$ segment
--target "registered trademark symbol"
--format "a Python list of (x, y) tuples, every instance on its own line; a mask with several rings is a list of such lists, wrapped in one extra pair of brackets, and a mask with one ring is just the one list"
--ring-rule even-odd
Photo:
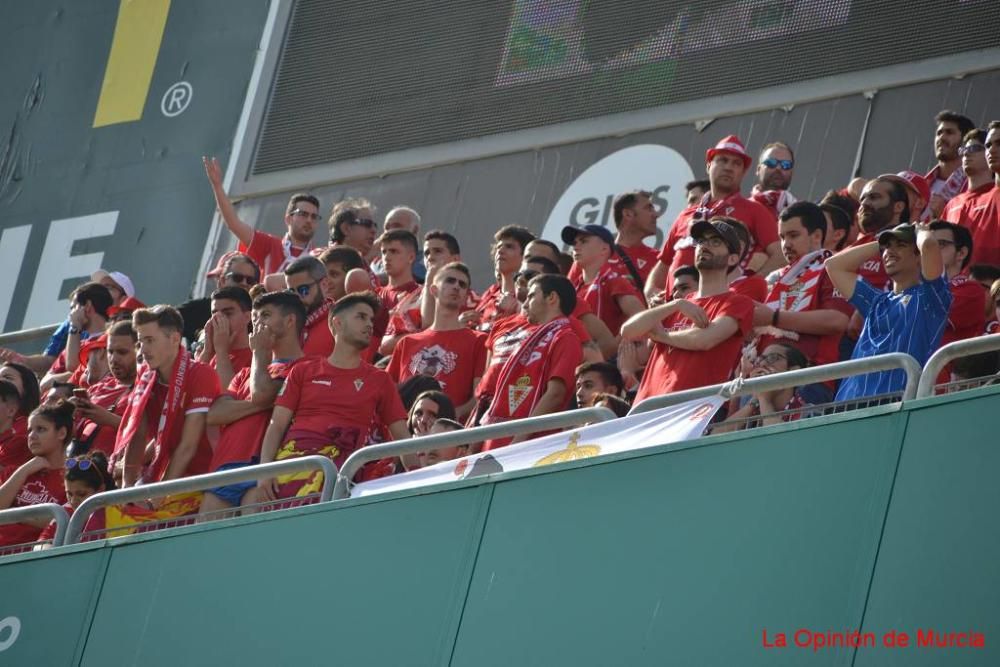
[(189, 105), (193, 96), (193, 89), (191, 85), (184, 81), (179, 81), (168, 88), (161, 100), (161, 111), (165, 117), (174, 117), (184, 112)]

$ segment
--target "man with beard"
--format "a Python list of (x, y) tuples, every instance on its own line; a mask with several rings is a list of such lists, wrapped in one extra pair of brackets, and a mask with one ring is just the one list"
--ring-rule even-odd
[(739, 262), (741, 251), (738, 233), (729, 220), (717, 217), (707, 221), (698, 221), (691, 225), (690, 232), (697, 248), (696, 265), (700, 275), (698, 291), (684, 299), (676, 299), (649, 309), (630, 318), (622, 327), (622, 338), (631, 341), (650, 340), (653, 349), (634, 402), (676, 391), (715, 384), (728, 380), (737, 364), (743, 340), (753, 325), (754, 302), (747, 297), (729, 290), (728, 272)]
[[(846, 297), (864, 318), (864, 325), (851, 358), (858, 359), (893, 352), (901, 352), (911, 355), (922, 366), (938, 346), (945, 328), (952, 297), (944, 271), (941, 251), (937, 240), (927, 224), (903, 223), (879, 233), (875, 241), (852, 247), (826, 260), (826, 270), (837, 290)], [(864, 397), (880, 396), (903, 390), (906, 375), (902, 369), (846, 377), (838, 389), (836, 401), (846, 401)], [(868, 282), (860, 273), (861, 267), (879, 253), (892, 284), (892, 291), (884, 291)]]
[[(960, 223), (969, 228), (974, 240), (974, 255), (972, 261), (974, 265), (984, 264), (1000, 266), (1000, 121), (991, 121), (985, 139), (985, 160), (994, 188), (982, 183), (977, 190), (978, 194), (971, 195), (964, 205), (963, 214)], [(967, 155), (962, 159), (970, 161), (975, 160), (969, 153), (977, 153), (978, 149), (973, 142), (967, 142), (966, 147)]]
[[(300, 360), (291, 370), (278, 395), (261, 448), (261, 463), (315, 454), (329, 457), (339, 468), (349, 455), (366, 444), (373, 422), (387, 430), (393, 439), (408, 438), (407, 415), (393, 381), (385, 371), (376, 368), (362, 360), (362, 354), (371, 344), (376, 312), (381, 307), (379, 299), (373, 292), (348, 294), (330, 309), (328, 323), (336, 343), (329, 357)], [(256, 499), (261, 502), (313, 493), (322, 487), (322, 472), (259, 480)]]
[[(903, 222), (909, 221), (910, 215), (907, 192), (896, 175), (886, 174), (873, 179), (866, 184), (861, 194), (858, 215), (859, 237), (849, 248), (865, 246), (875, 241), (878, 234), (882, 231), (896, 226)], [(859, 269), (859, 275), (878, 290), (888, 287), (889, 279), (880, 256), (871, 252)]]
[(941, 218), (946, 221), (960, 224), (974, 232), (977, 226), (977, 201), (983, 195), (991, 191), (994, 187), (993, 175), (987, 163), (985, 140), (987, 134), (985, 130), (975, 129), (967, 134), (958, 150), (961, 160), (962, 170), (967, 179), (967, 189), (950, 199), (944, 209)]
[(110, 373), (87, 388), (85, 396), (76, 394), (68, 400), (76, 407), (74, 431), (74, 440), (84, 448), (75, 454), (98, 450), (110, 456), (114, 449), (116, 434), (121, 422), (137, 374), (136, 357), (137, 335), (130, 321), (121, 321), (111, 325), (106, 334), (106, 355)]
[(695, 265), (696, 250), (690, 231), (692, 223), (719, 217), (731, 217), (742, 223), (749, 233), (750, 239), (749, 250), (742, 268), (765, 275), (783, 264), (774, 214), (764, 206), (741, 195), (740, 184), (753, 161), (736, 135), (728, 135), (706, 153), (706, 168), (710, 183), (710, 190), (697, 205), (688, 207), (681, 212), (670, 229), (655, 266), (647, 279), (644, 291), (647, 301), (652, 303), (665, 288), (669, 291), (668, 278), (681, 265)]
[[(965, 116), (949, 110), (943, 110), (934, 117), (936, 125), (934, 142), (936, 165), (925, 177), (930, 190), (928, 218), (939, 218), (950, 199), (965, 190), (967, 181), (962, 166), (959, 149), (965, 136), (975, 128), (975, 124)], [(914, 218), (918, 216), (922, 212), (914, 212)]]
[(788, 145), (782, 142), (774, 142), (765, 146), (759, 157), (756, 174), (757, 180), (752, 189), (751, 198), (765, 206), (777, 216), (783, 209), (797, 201), (788, 189), (794, 173), (794, 153)]
[(327, 324), (327, 314), (332, 304), (325, 300), (324, 294), (327, 290), (329, 281), (327, 270), (323, 263), (315, 257), (307, 256), (293, 261), (284, 271), (286, 288), (298, 295), (307, 311), (307, 318), (303, 333), (302, 349), (306, 355), (326, 357), (332, 352), (334, 345), (334, 338)]

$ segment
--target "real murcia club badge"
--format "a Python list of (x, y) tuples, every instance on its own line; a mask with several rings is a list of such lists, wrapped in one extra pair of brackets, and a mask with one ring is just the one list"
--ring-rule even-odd
[(361, 389), (364, 383), (365, 382), (361, 379), (359, 378), (354, 380), (354, 386), (356, 387), (356, 391), (360, 392)]
[(532, 390), (531, 379), (529, 375), (523, 375), (518, 379), (514, 385), (509, 387), (508, 392), (508, 396), (510, 412), (514, 413)]

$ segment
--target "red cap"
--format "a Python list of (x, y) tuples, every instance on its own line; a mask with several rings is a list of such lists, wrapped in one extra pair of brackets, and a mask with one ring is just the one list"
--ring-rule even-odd
[(206, 277), (210, 278), (214, 278), (221, 275), (224, 272), (226, 264), (232, 256), (245, 254), (238, 251), (229, 251), (220, 257), (215, 267), (206, 274)]
[(87, 364), (90, 353), (95, 349), (106, 347), (107, 335), (102, 333), (102, 334), (96, 337), (89, 338), (81, 343), (79, 354), (79, 363), (84, 366)]
[(730, 153), (738, 156), (742, 158), (745, 170), (749, 168), (753, 161), (751, 157), (747, 152), (741, 140), (735, 135), (728, 135), (719, 141), (716, 146), (708, 150), (706, 154), (706, 161), (711, 162), (716, 154), (722, 152)]
[(922, 175), (911, 170), (906, 170), (896, 174), (906, 182), (906, 185), (918, 195), (925, 203), (929, 203), (931, 195), (931, 190), (926, 178)]
[(147, 307), (144, 303), (133, 297), (128, 297), (119, 304), (120, 305), (112, 306), (108, 309), (108, 315), (112, 317), (122, 312), (133, 312), (136, 310)]

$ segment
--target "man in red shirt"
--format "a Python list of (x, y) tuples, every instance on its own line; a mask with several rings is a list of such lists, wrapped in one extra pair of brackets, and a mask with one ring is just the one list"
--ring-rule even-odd
[(988, 295), (984, 287), (970, 277), (967, 271), (974, 248), (974, 241), (969, 230), (958, 224), (942, 221), (933, 221), (929, 227), (938, 244), (952, 296), (952, 302), (949, 310), (948, 319), (940, 344), (942, 346), (952, 342), (982, 335), (986, 325), (986, 318), (984, 308)]
[(937, 164), (925, 177), (929, 191), (929, 197), (927, 215), (919, 217), (928, 219), (940, 217), (945, 207), (951, 199), (966, 189), (966, 176), (961, 166), (961, 157), (958, 150), (968, 132), (975, 128), (975, 124), (967, 117), (946, 109), (935, 116), (935, 157)]
[[(858, 215), (859, 236), (848, 248), (864, 245), (876, 240), (877, 235), (883, 230), (891, 229), (910, 218), (909, 200), (905, 186), (897, 175), (885, 174), (869, 181), (862, 190)], [(876, 256), (864, 263), (858, 272), (860, 276), (877, 289), (885, 289), (889, 283), (889, 278), (886, 273), (880, 256)]]
[(752, 189), (751, 199), (765, 206), (773, 213), (777, 215), (785, 208), (798, 200), (788, 191), (794, 172), (794, 154), (790, 146), (782, 142), (774, 142), (765, 146), (760, 153), (756, 175), (757, 180)]
[[(350, 292), (371, 289), (371, 285), (368, 277), (366, 264), (358, 251), (348, 246), (335, 246), (326, 248), (318, 257), (326, 268), (328, 281), (320, 284), (325, 298), (328, 302), (335, 302)], [(348, 277), (355, 268), (364, 271), (364, 280), (355, 284), (349, 284)], [(352, 275), (359, 275), (359, 271)]]
[[(374, 211), (371, 203), (364, 199), (348, 199), (337, 203), (334, 207), (329, 220), (330, 238), (330, 247), (345, 246), (352, 247), (360, 253), (367, 263), (373, 253), (378, 233), (378, 225), (374, 219)], [(366, 263), (366, 268), (372, 279), (373, 288), (379, 285), (378, 278)]]
[(297, 294), (308, 312), (303, 334), (302, 349), (307, 356), (329, 356), (334, 346), (334, 339), (327, 322), (327, 316), (332, 304), (324, 298), (324, 294), (329, 288), (329, 280), (326, 267), (316, 257), (306, 256), (293, 261), (284, 271), (285, 282), (287, 289)]
[(783, 264), (777, 236), (777, 227), (774, 214), (761, 204), (743, 197), (740, 192), (740, 184), (753, 161), (737, 136), (729, 135), (706, 153), (706, 166), (711, 188), (698, 205), (686, 208), (678, 215), (661, 250), (657, 263), (646, 282), (645, 291), (648, 302), (667, 287), (668, 277), (681, 265), (694, 265), (696, 251), (690, 233), (690, 226), (695, 221), (721, 216), (734, 218), (744, 224), (751, 237), (751, 251), (744, 268), (765, 275)]
[(986, 130), (974, 129), (964, 136), (963, 145), (958, 148), (958, 153), (961, 159), (961, 168), (967, 180), (966, 189), (950, 199), (944, 208), (941, 218), (946, 221), (961, 224), (975, 231), (974, 219), (970, 214), (970, 209), (975, 207), (977, 198), (994, 188), (993, 175), (987, 163), (985, 146)]
[(227, 227), (240, 242), (239, 250), (252, 257), (265, 275), (279, 274), (296, 258), (308, 253), (313, 248), (313, 239), (319, 219), (320, 201), (311, 194), (297, 193), (290, 196), (283, 221), (288, 229), (282, 238), (254, 229), (240, 219), (223, 186), (223, 175), (217, 159), (205, 157), (203, 160), (207, 176), (222, 218)]
[(119, 428), (113, 458), (121, 458), (123, 487), (178, 478), (207, 472), (212, 452), (205, 433), (206, 415), (219, 392), (218, 376), (210, 366), (195, 361), (181, 345), (182, 320), (178, 312), (170, 306), (161, 305), (135, 311), (133, 321), (144, 363)]
[(86, 397), (75, 395), (70, 400), (76, 408), (74, 430), (74, 441), (85, 444), (87, 452), (98, 450), (109, 456), (113, 453), (117, 434), (136, 378), (137, 370), (136, 366), (138, 337), (129, 320), (112, 324), (107, 333), (106, 348), (107, 362), (110, 373), (86, 389)]
[(827, 223), (821, 208), (811, 202), (798, 202), (784, 209), (779, 216), (779, 235), (782, 241), (782, 251), (788, 263), (787, 267), (781, 269), (765, 303), (755, 307), (754, 320), (757, 336), (748, 361), (752, 363), (770, 345), (776, 342), (790, 342), (816, 366), (839, 360), (839, 344), (854, 310), (835, 290), (824, 268), (825, 261), (831, 254), (824, 246)]
[(515, 295), (514, 275), (518, 272), (524, 255), (524, 249), (535, 237), (528, 229), (515, 225), (506, 225), (495, 233), (492, 251), (494, 263), (494, 271), (497, 281), (484, 292), (475, 310), (463, 315), (463, 322), (482, 331), (489, 332), (495, 320), (516, 313), (519, 305)]
[[(219, 440), (210, 464), (211, 472), (245, 467), (259, 462), (261, 446), (278, 392), (291, 369), (304, 356), (299, 341), (306, 318), (305, 308), (297, 296), (286, 292), (271, 292), (258, 297), (253, 304), (254, 331), (250, 341), (254, 359), (250, 367), (242, 369), (213, 404), (207, 416), (208, 425), (221, 427)], [(256, 494), (247, 493), (257, 485), (251, 481), (213, 488), (203, 495), (200, 511), (203, 515), (252, 502)]]
[[(363, 361), (361, 354), (370, 346), (379, 299), (373, 292), (348, 295), (336, 303), (330, 312), (329, 323), (336, 342), (333, 352), (328, 358), (302, 359), (292, 368), (278, 395), (261, 448), (261, 463), (314, 454), (327, 456), (340, 467), (351, 453), (367, 444), (367, 437), (374, 424), (388, 431), (392, 439), (409, 438), (406, 422), (407, 415), (393, 381), (387, 373)], [(257, 487), (258, 500), (264, 501), (319, 492), (322, 485), (322, 473), (288, 475), (260, 481)]]
[(961, 194), (951, 201), (945, 212), (945, 219), (965, 226), (971, 231), (976, 251), (971, 261), (975, 264), (1000, 265), (1000, 198), (994, 179), (1000, 179), (1000, 148), (990, 148), (990, 140), (997, 144), (1000, 132), (991, 129), (983, 138), (982, 147), (975, 139), (975, 134), (971, 132), (962, 148), (962, 164), (969, 178), (969, 191)]
[(204, 345), (198, 356), (198, 361), (211, 365), (217, 372), (221, 386), (228, 386), (234, 376), (243, 369), (249, 367), (252, 355), (249, 345), (248, 331), (252, 302), (248, 292), (238, 287), (221, 288), (212, 294), (212, 317), (205, 326)]
[(586, 225), (581, 228), (567, 226), (562, 229), (561, 236), (564, 243), (573, 247), (574, 262), (580, 270), (578, 279), (571, 280), (577, 293), (577, 300), (586, 302), (590, 308), (605, 324), (614, 336), (618, 336), (621, 325), (627, 318), (643, 310), (644, 306), (639, 288), (628, 274), (622, 261), (612, 264), (611, 259), (614, 254), (614, 241), (609, 230), (601, 225)]
[(485, 369), (486, 353), (485, 342), (486, 334), (468, 329), (459, 320), (459, 314), (467, 298), (471, 277), (468, 267), (455, 261), (436, 272), (433, 283), (427, 287), (436, 300), (434, 320), (428, 329), (401, 337), (393, 352), (387, 371), (398, 385), (416, 375), (427, 375), (435, 378), (454, 405), (459, 419), (465, 419), (474, 405), (473, 389), (479, 382)]
[(419, 251), (416, 237), (406, 229), (396, 229), (385, 232), (378, 240), (382, 261), (389, 283), (376, 291), (382, 303), (382, 311), (386, 315), (384, 327), (376, 325), (375, 336), (381, 341), (379, 351), (383, 355), (391, 354), (399, 338), (410, 331), (404, 330), (397, 332), (392, 326), (394, 316), (419, 307), (421, 287), (413, 277), (413, 266)]
[(745, 260), (750, 250), (750, 234), (744, 225), (736, 219), (720, 216), (718, 219), (727, 221), (736, 232), (739, 240), (740, 254), (740, 262), (735, 266), (731, 267), (727, 275), (727, 279), (730, 291), (747, 297), (756, 302), (763, 302), (766, 298), (768, 291), (768, 283), (763, 275), (743, 269), (742, 264)]
[(724, 219), (694, 222), (690, 229), (698, 249), (695, 261), (700, 274), (698, 294), (653, 307), (631, 318), (622, 328), (622, 338), (635, 341), (651, 339), (653, 348), (635, 399), (635, 404), (648, 397), (724, 382), (730, 378), (737, 363), (744, 338), (752, 328), (754, 304), (749, 298), (728, 290), (727, 272), (740, 260), (740, 245), (736, 230)]
[[(560, 275), (540, 274), (530, 280), (525, 310), (529, 323), (535, 327), (531, 334), (507, 360), (500, 371), (496, 385), (496, 394), (490, 407), (482, 418), (481, 424), (489, 424), (559, 412), (566, 409), (572, 399), (576, 368), (582, 362), (581, 341), (574, 331), (568, 316), (574, 311), (576, 304), (576, 292), (568, 279)], [(529, 439), (532, 435), (488, 440), (484, 443), (483, 450), (495, 449), (514, 442)]]

